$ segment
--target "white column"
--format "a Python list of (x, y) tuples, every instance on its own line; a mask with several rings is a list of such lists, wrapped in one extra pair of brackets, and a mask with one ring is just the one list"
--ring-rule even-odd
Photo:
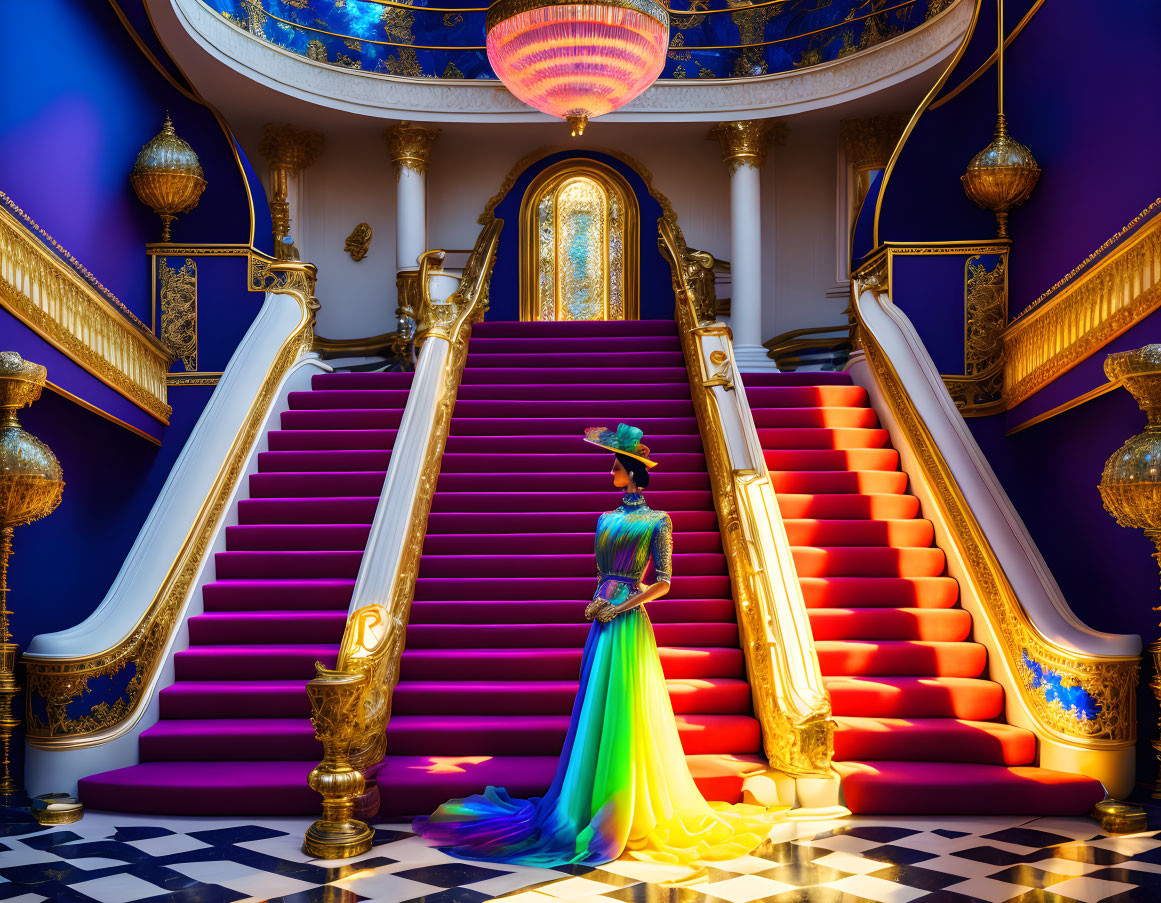
[(264, 128), (258, 150), (269, 162), (269, 200), (273, 225), (274, 256), (279, 259), (294, 259), (302, 255), (301, 234), (296, 235), (295, 228), (301, 231), (303, 227), (305, 202), (301, 173), (317, 160), (323, 149), (324, 139), (322, 133), (297, 129), (290, 124), (278, 125), (267, 123)]
[(397, 188), (396, 233), (397, 272), (418, 270), (418, 257), (427, 250), (427, 232), (425, 172), (415, 170), (407, 166), (400, 166)]
[(767, 145), (773, 137), (783, 141), (786, 129), (767, 120), (722, 122), (707, 137), (720, 140), (723, 161), (730, 167), (731, 256), (731, 325), (736, 360), (741, 371), (778, 370), (762, 344), (762, 257), (770, 251), (763, 248), (761, 229), (761, 169), (765, 162)]
[(440, 130), (422, 127), (406, 121), (386, 129), (383, 134), (397, 173), (396, 228), (397, 315), (401, 321), (416, 319), (419, 294), (418, 277), (418, 258), (427, 250), (426, 175), (431, 148)]

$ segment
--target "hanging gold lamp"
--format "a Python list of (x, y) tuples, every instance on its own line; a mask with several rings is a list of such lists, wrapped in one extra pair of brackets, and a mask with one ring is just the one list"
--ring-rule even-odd
[(998, 113), (992, 142), (972, 158), (961, 180), (968, 197), (979, 206), (994, 212), (997, 223), (997, 238), (1009, 239), (1007, 224), (1009, 210), (1028, 199), (1042, 172), (1028, 147), (1009, 137), (1004, 109), (1003, 61), (1004, 57), (1004, 33), (1003, 0), (997, 0), (998, 47), (997, 52), (998, 98)]
[(163, 223), (162, 242), (170, 242), (170, 228), (177, 215), (195, 208), (206, 186), (206, 182), (198, 157), (189, 144), (177, 136), (168, 113), (161, 131), (142, 147), (132, 170), (130, 181), (139, 199), (159, 215)]

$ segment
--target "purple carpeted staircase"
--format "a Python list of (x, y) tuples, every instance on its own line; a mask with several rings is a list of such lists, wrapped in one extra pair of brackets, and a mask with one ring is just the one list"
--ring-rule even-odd
[[(734, 606), (680, 344), (672, 320), (609, 323), (488, 323), (475, 326), (434, 499), (387, 739), (388, 757), (378, 775), (383, 815), (422, 814), (447, 799), (498, 784), (521, 796), (548, 789), (565, 736), (588, 625), (582, 613), (596, 583), (593, 540), (597, 516), (620, 502), (609, 475), (611, 456), (581, 442), (584, 427), (628, 422), (641, 427), (660, 465), (646, 496), (654, 507), (670, 511), (674, 525), (674, 580), (671, 595), (649, 605), (686, 753), (698, 784), (709, 798), (739, 801), (743, 776), (766, 767), (737, 634)], [(205, 613), (190, 619), (191, 647), (177, 655), (177, 681), (161, 693), (161, 721), (140, 737), (141, 764), (82, 780), (82, 797), (92, 808), (184, 814), (318, 813), (319, 799), (305, 779), (322, 754), (311, 732), (305, 687), (316, 659), (333, 666), (348, 604), (408, 385), (408, 377), (384, 374), (315, 376), (314, 391), (296, 394), (269, 446), (217, 566), (217, 580), (204, 588)]]
[(311, 728), (305, 684), (314, 674), (315, 660), (334, 666), (356, 576), (411, 381), (410, 373), (332, 373), (313, 376), (311, 391), (290, 393), (288, 410), (281, 415), (281, 429), (268, 433), (268, 450), (258, 455), (258, 472), (250, 477), (250, 498), (238, 503), (236, 526), (227, 527), (226, 550), (215, 558), (216, 579), (203, 588), (204, 613), (188, 619), (190, 647), (175, 655), (176, 681), (160, 692), (160, 721), (139, 736), (140, 764), (92, 776), (80, 782), (81, 798), (91, 808), (164, 814), (301, 814), (318, 812), (320, 799), (304, 782), (322, 753)]
[(426, 813), (445, 800), (497, 784), (520, 796), (543, 794), (552, 780), (577, 687), (581, 652), (589, 627), (582, 612), (595, 586), (594, 533), (598, 515), (620, 503), (609, 474), (612, 456), (581, 442), (584, 427), (630, 422), (642, 428), (659, 466), (645, 495), (653, 507), (670, 511), (674, 525), (674, 580), (671, 595), (649, 605), (686, 752), (703, 792), (715, 799), (740, 800), (742, 775), (765, 767), (738, 640), (734, 606), (679, 340), (672, 320), (603, 323), (484, 323), (474, 329), (429, 523), (388, 736), (388, 759), (378, 776), (385, 815)]

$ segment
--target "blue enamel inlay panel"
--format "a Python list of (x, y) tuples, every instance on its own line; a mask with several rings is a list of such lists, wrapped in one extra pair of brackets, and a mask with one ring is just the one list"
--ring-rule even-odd
[(1034, 690), (1041, 690), (1049, 703), (1058, 702), (1065, 711), (1072, 713), (1077, 720), (1087, 721), (1096, 717), (1102, 706), (1080, 685), (1064, 686), (1064, 675), (1033, 660), (1026, 649), (1022, 650), (1023, 664), (1029, 675), (1029, 687)]

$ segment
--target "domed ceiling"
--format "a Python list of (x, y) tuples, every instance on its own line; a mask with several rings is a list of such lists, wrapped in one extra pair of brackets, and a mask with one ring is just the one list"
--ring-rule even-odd
[[(397, 76), (454, 79), (494, 79), (485, 48), (485, 7), (466, 0), (438, 0), (410, 3), (399, 0), (207, 0), (209, 6), (252, 36), (319, 63)], [(672, 0), (669, 54), (661, 78), (733, 79), (767, 75), (810, 67), (863, 51), (923, 24), (952, 5), (953, 0), (912, 0), (900, 3), (889, 0)]]

